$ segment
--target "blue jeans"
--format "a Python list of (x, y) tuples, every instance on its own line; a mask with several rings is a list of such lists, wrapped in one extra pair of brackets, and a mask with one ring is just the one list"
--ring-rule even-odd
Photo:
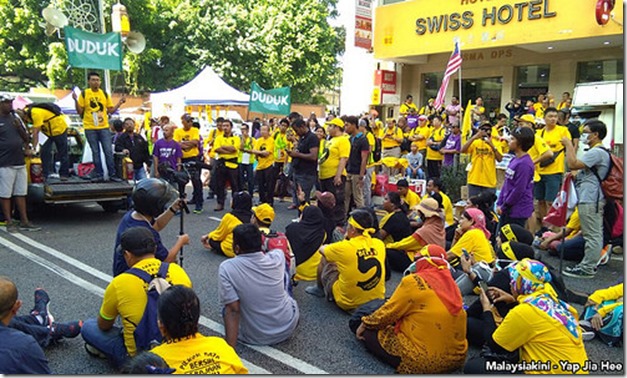
[(136, 182), (143, 179), (147, 178), (147, 174), (145, 169), (142, 165), (142, 167), (134, 169), (134, 181)]
[(81, 331), (81, 335), (87, 344), (89, 344), (94, 347), (107, 356), (107, 358), (117, 369), (121, 368), (127, 361), (129, 357), (124, 343), (123, 330), (122, 328), (114, 325), (109, 331), (101, 331), (97, 323), (97, 319), (93, 318), (84, 321)]
[(85, 130), (85, 135), (90, 147), (92, 151), (92, 159), (95, 166), (96, 177), (104, 177), (104, 172), (101, 159), (101, 147), (104, 154), (107, 169), (109, 177), (115, 176), (115, 169), (112, 148), (112, 135), (108, 128), (104, 129), (94, 130)]
[(54, 137), (49, 137), (41, 147), (41, 154), (43, 177), (46, 178), (52, 173), (54, 173), (54, 163), (55, 159), (52, 155), (52, 145), (55, 144), (60, 163), (59, 175), (65, 177), (69, 177), (69, 161), (68, 150), (67, 131), (62, 134)]
[(50, 329), (43, 325), (39, 323), (35, 316), (31, 315), (27, 315), (23, 316), (17, 316), (13, 317), (9, 323), (9, 327), (23, 332), (33, 337), (42, 348), (46, 348), (52, 340), (50, 333)]
[(412, 179), (425, 179), (425, 176), (424, 172), (421, 167), (417, 170), (416, 174), (412, 174), (412, 170), (409, 166), (407, 169), (406, 167), (406, 176), (407, 176)]
[[(564, 250), (563, 255), (564, 260), (580, 262), (584, 258), (585, 242), (583, 235), (578, 235), (573, 238), (569, 239), (565, 239), (563, 246)], [(549, 255), (559, 257), (559, 251), (563, 243), (559, 242), (556, 246), (556, 250), (549, 249)]]

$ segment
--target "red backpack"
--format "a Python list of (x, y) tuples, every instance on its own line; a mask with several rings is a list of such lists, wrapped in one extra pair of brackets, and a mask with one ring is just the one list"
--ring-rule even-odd
[(597, 178), (601, 185), (604, 195), (615, 200), (623, 201), (623, 173), (624, 175), (623, 159), (610, 153), (610, 151), (602, 147), (598, 147), (607, 152), (610, 158), (608, 173), (602, 180), (598, 174), (595, 166), (591, 170)]
[(262, 233), (262, 251), (265, 253), (272, 250), (277, 249), (281, 250), (285, 254), (286, 268), (286, 285), (291, 292), (291, 282), (296, 272), (296, 264), (295, 257), (291, 250), (288, 239), (284, 233), (270, 230), (268, 234)]

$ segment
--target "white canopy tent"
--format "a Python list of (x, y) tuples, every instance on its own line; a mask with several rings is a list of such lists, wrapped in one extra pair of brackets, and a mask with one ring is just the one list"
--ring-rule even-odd
[(187, 83), (170, 91), (154, 93), (150, 96), (153, 116), (168, 115), (175, 119), (181, 115), (185, 110), (185, 106), (192, 105), (218, 105), (222, 106), (237, 105), (248, 105), (250, 96), (237, 90), (229, 85), (209, 67), (205, 67), (197, 76)]

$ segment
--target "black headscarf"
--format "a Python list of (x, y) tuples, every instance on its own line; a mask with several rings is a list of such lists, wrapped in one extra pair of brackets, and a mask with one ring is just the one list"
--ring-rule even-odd
[[(327, 236), (326, 235), (325, 244), (333, 242), (332, 241), (333, 232), (336, 226), (335, 216), (333, 208), (328, 208), (323, 205), (319, 202), (317, 206), (322, 213), (323, 219), (323, 226)], [(306, 206), (309, 207), (311, 206)]]
[(237, 218), (243, 223), (250, 223), (251, 218), (253, 214), (252, 211), (252, 199), (249, 193), (245, 191), (238, 192), (233, 194), (232, 205), (232, 209), (231, 214)]
[(319, 248), (325, 241), (327, 235), (324, 227), (325, 219), (321, 210), (316, 206), (307, 206), (303, 211), (302, 218), (299, 222), (290, 224), (286, 228), (286, 234), (296, 260), (296, 265), (299, 265), (309, 259)]

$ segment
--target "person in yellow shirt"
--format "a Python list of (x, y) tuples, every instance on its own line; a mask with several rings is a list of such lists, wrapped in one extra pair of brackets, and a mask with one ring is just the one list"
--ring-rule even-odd
[(254, 194), (255, 186), (255, 175), (254, 170), (255, 156), (252, 152), (255, 141), (255, 138), (250, 133), (250, 128), (248, 124), (244, 123), (240, 128), (241, 132), (240, 138), (241, 142), (238, 155), (239, 182), (242, 190), (247, 190), (252, 195)]
[(486, 110), (484, 106), (482, 97), (477, 97), (477, 98), (474, 105), (471, 105), (469, 109), (467, 110), (471, 112), (471, 114), (472, 124), (476, 127), (481, 121), (482, 117), (485, 113)]
[(220, 211), (224, 210), (224, 205), (226, 197), (226, 182), (230, 182), (232, 194), (238, 192), (240, 187), (239, 182), (238, 161), (238, 155), (241, 144), (240, 138), (232, 134), (233, 123), (229, 120), (223, 121), (223, 135), (218, 137), (214, 144), (215, 151), (219, 156), (216, 172), (216, 184), (217, 206), (213, 211)]
[(418, 146), (418, 150), (423, 156), (423, 161), (426, 161), (427, 149), (427, 141), (429, 138), (431, 133), (431, 129), (428, 124), (428, 120), (427, 116), (421, 115), (418, 118), (418, 125), (413, 131), (410, 137), (410, 141), (411, 141)]
[(624, 303), (623, 299), (624, 293), (624, 283), (619, 284), (603, 289), (598, 290), (589, 296), (583, 311), (583, 320), (579, 323), (587, 332), (593, 332), (605, 343), (610, 346), (622, 346), (624, 328), (623, 311)]
[(544, 140), (553, 153), (553, 157), (542, 162), (539, 166), (538, 172), (540, 176), (540, 180), (534, 184), (534, 197), (538, 202), (538, 209), (536, 213), (536, 218), (541, 221), (546, 215), (549, 208), (560, 190), (565, 169), (565, 155), (564, 146), (560, 140), (564, 137), (570, 138), (570, 133), (567, 127), (557, 125), (558, 113), (557, 109), (550, 107), (545, 110), (544, 120), (547, 125), (542, 129), (536, 131), (536, 135)]
[(274, 140), (270, 135), (268, 125), (263, 125), (260, 130), (260, 137), (255, 142), (252, 152), (257, 158), (257, 164), (255, 178), (256, 179), (259, 191), (259, 198), (261, 203), (267, 203), (273, 206), (274, 194), (274, 190), (276, 179), (275, 170), (273, 166), (274, 160)]
[(509, 153), (509, 147), (508, 140), (505, 133), (506, 133), (505, 129), (507, 126), (507, 122), (508, 118), (505, 114), (501, 113), (497, 116), (497, 123), (492, 127), (491, 134), (492, 141), (502, 155)]
[[(145, 277), (141, 276), (163, 277), (171, 285), (182, 285), (188, 287), (192, 286), (190, 278), (181, 267), (173, 263), (162, 262), (155, 258), (156, 243), (150, 230), (144, 227), (131, 227), (124, 232), (121, 237), (121, 248), (127, 264), (132, 268), (114, 278), (105, 289), (103, 300), (97, 319), (89, 319), (84, 322), (81, 332), (82, 336), (86, 343), (86, 350), (92, 354), (103, 354), (118, 368), (122, 367), (130, 357), (134, 356), (141, 351), (136, 344), (134, 333), (135, 329), (142, 319), (148, 301)], [(122, 321), (122, 328), (114, 324), (119, 315)], [(123, 348), (116, 347), (123, 343)]]
[(210, 132), (209, 137), (205, 143), (205, 156), (212, 168), (209, 175), (208, 180), (209, 193), (208, 194), (207, 199), (213, 199), (216, 191), (217, 159), (220, 155), (216, 156), (215, 147), (214, 148), (215, 141), (218, 137), (223, 135), (223, 126), (224, 118), (219, 116), (216, 120), (216, 128)]
[(559, 111), (563, 109), (570, 109), (570, 106), (572, 102), (572, 99), (569, 92), (563, 92), (561, 101), (557, 106), (557, 110)]
[(85, 130), (85, 135), (91, 149), (93, 162), (95, 166), (95, 173), (90, 178), (94, 181), (100, 181), (104, 180), (104, 171), (100, 152), (102, 148), (105, 159), (106, 166), (110, 181), (122, 182), (122, 178), (116, 177), (115, 167), (113, 159), (111, 131), (109, 131), (108, 114), (113, 114), (126, 100), (125, 96), (121, 97), (118, 103), (114, 107), (110, 95), (100, 88), (101, 82), (100, 75), (95, 72), (89, 72), (87, 76), (89, 87), (81, 92), (80, 96), (73, 92), (72, 96), (75, 102), (75, 107), (78, 114), (82, 116), (83, 126)]
[(181, 163), (186, 164), (188, 170), (193, 188), (192, 200), (187, 202), (195, 205), (194, 214), (200, 214), (203, 210), (203, 205), (204, 201), (202, 189), (202, 182), (200, 178), (200, 173), (201, 169), (198, 167), (199, 159), (199, 154), (200, 138), (199, 129), (193, 126), (193, 117), (186, 113), (181, 116), (183, 127), (175, 129), (173, 139), (180, 144), (183, 154)]
[[(481, 304), (484, 312), (490, 312), (492, 307), (488, 295), (496, 302), (516, 304), (506, 315), (501, 324), (497, 327), (492, 317), (485, 317), (488, 329), (484, 330), (485, 334), (493, 333), (487, 340), (487, 345), (492, 352), (503, 354), (518, 350), (520, 355), (517, 362), (523, 366), (533, 366), (537, 369), (533, 371), (520, 371), (520, 373), (565, 374), (588, 374), (582, 369), (576, 372), (567, 369), (561, 362), (565, 361), (584, 367), (588, 359), (579, 323), (577, 310), (557, 297), (556, 293), (550, 282), (552, 278), (548, 268), (539, 261), (524, 259), (507, 268), (510, 277), (511, 295), (495, 287), (490, 287), (487, 292), (480, 293)], [(486, 369), (491, 364), (482, 357), (478, 357), (467, 362), (464, 369), (465, 374), (499, 373), (499, 363), (493, 365), (495, 369)], [(502, 373), (510, 372), (505, 365)]]
[(546, 105), (548, 102), (546, 96), (543, 94), (539, 94), (537, 100), (533, 105), (533, 110), (534, 108), (536, 118), (543, 118), (545, 117), (546, 109)]
[(233, 229), (237, 226), (243, 223), (250, 223), (252, 215), (252, 198), (248, 192), (235, 192), (231, 204), (232, 211), (224, 215), (217, 228), (216, 228), (208, 234), (201, 236), (201, 242), (204, 247), (210, 250), (214, 250), (228, 257), (234, 257), (233, 244)]
[(427, 178), (435, 177), (439, 177), (440, 175), (442, 163), (444, 156), (440, 151), (441, 142), (443, 141), (446, 135), (446, 129), (442, 125), (442, 118), (438, 115), (432, 115), (429, 120), (433, 127), (432, 126), (431, 132), (427, 141), (427, 152), (426, 156), (427, 168)]
[(401, 116), (405, 116), (408, 114), (410, 109), (416, 109), (414, 110), (418, 111), (416, 104), (413, 101), (413, 96), (409, 94), (408, 94), (405, 101), (400, 107), (399, 112)]
[(158, 301), (158, 311), (159, 327), (165, 342), (150, 351), (163, 358), (169, 367), (176, 369), (173, 374), (247, 374), (248, 371), (234, 349), (222, 337), (210, 336), (205, 336), (199, 333), (200, 301), (193, 289), (182, 286), (173, 286), (161, 294)]
[(376, 138), (374, 134), (370, 125), (370, 121), (365, 116), (359, 120), (359, 132), (363, 133), (366, 137), (370, 148), (370, 152), (366, 169), (366, 174), (364, 180), (364, 186), (363, 190), (364, 200), (364, 206), (368, 207), (372, 207), (372, 185), (374, 172), (376, 165), (374, 159), (374, 152), (376, 145)]
[(455, 223), (454, 219), (452, 202), (449, 197), (444, 191), (444, 187), (439, 177), (434, 177), (436, 178), (429, 179), (426, 186), (426, 194), (423, 198), (428, 198), (437, 193), (441, 196), (442, 200), (442, 206), (444, 211), (445, 227), (451, 226)]
[[(382, 140), (382, 153), (381, 155), (382, 159), (388, 157), (400, 158), (401, 154), (400, 146), (403, 140), (403, 132), (401, 128), (397, 126), (394, 119), (387, 120), (386, 127), (382, 131), (381, 142)], [(395, 168), (391, 169), (386, 166), (383, 166), (383, 173), (389, 175), (395, 175), (399, 169)]]
[(473, 197), (485, 191), (495, 195), (497, 182), (496, 175), (496, 161), (500, 162), (503, 158), (500, 152), (494, 145), (491, 138), (491, 133), (492, 125), (488, 122), (484, 122), (477, 132), (462, 146), (461, 153), (469, 153), (471, 160), (471, 168), (468, 174), (467, 180), (469, 197)]
[(466, 337), (466, 313), (463, 307), (462, 297), (450, 273), (443, 248), (435, 245), (428, 245), (420, 250), (419, 259), (415, 262), (414, 271), (403, 278), (389, 300), (372, 313), (362, 317), (361, 322), (355, 331), (357, 339), (364, 342), (366, 348), (385, 362), (393, 366), (398, 374), (432, 374), (451, 373), (463, 366), (468, 348)]
[(276, 180), (277, 184), (276, 189), (276, 194), (281, 200), (288, 195), (289, 180), (285, 172), (286, 165), (288, 156), (286, 151), (292, 148), (292, 144), (287, 137), (287, 131), (289, 127), (289, 122), (286, 117), (279, 121), (277, 129), (274, 132), (272, 136), (274, 143), (274, 167)]
[(409, 187), (408, 181), (405, 179), (400, 179), (396, 184), (398, 193), (399, 193), (403, 202), (407, 205), (408, 209), (412, 209), (421, 202), (421, 197), (416, 193), (412, 190)]
[(463, 254), (462, 249), (467, 250), (470, 255), (474, 257), (475, 262), (484, 261), (490, 265), (495, 259), (495, 254), (492, 246), (490, 242), (491, 233), (486, 228), (485, 216), (481, 210), (474, 208), (467, 208), (463, 213), (460, 219), (459, 225), (455, 232), (455, 235), (451, 247), (447, 253), (447, 258), (453, 265), (457, 265), (459, 257)]
[(69, 167), (68, 144), (67, 131), (68, 125), (64, 114), (57, 115), (49, 110), (39, 107), (35, 104), (29, 104), (23, 110), (16, 110), (17, 114), (21, 117), (24, 122), (32, 124), (32, 142), (33, 148), (37, 149), (39, 145), (39, 133), (42, 132), (47, 138), (46, 142), (41, 146), (40, 154), (42, 163), (42, 171), (44, 179), (47, 179), (50, 173), (54, 173), (54, 157), (52, 154), (53, 143), (57, 151), (57, 155), (60, 162), (59, 175), (61, 181), (67, 181), (69, 177)]
[(322, 255), (317, 274), (317, 284), (306, 288), (305, 291), (310, 294), (321, 297), (325, 296), (336, 303), (338, 307), (346, 311), (350, 311), (374, 299), (383, 299), (385, 295), (385, 247), (382, 241), (370, 237), (374, 231), (373, 224), (374, 220), (368, 211), (359, 209), (352, 212), (348, 222), (346, 234), (346, 240), (326, 245), (319, 249)]
[(420, 109), (419, 114), (420, 115), (424, 115), (428, 117), (430, 117), (433, 115), (439, 115), (442, 109), (436, 109), (434, 105), (435, 101), (435, 99), (433, 98), (429, 98), (427, 104)]
[(334, 220), (337, 225), (342, 225), (345, 220), (345, 216), (344, 212), (345, 206), (345, 192), (344, 188), (346, 183), (346, 166), (351, 148), (351, 144), (348, 138), (344, 134), (344, 122), (339, 118), (335, 118), (326, 123), (327, 129), (330, 139), (325, 141), (324, 148), (319, 159), (319, 174), (320, 191), (325, 192), (330, 192), (335, 196), (336, 202), (334, 209)]

